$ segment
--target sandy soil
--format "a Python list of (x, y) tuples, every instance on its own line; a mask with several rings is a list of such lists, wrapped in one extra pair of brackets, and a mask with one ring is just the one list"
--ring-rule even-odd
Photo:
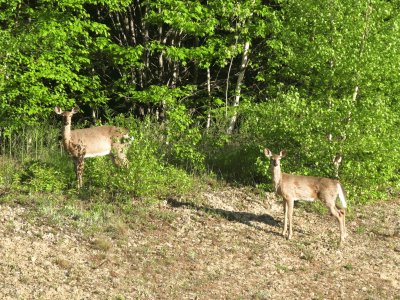
[(116, 226), (110, 230), (88, 236), (72, 226), (55, 226), (37, 219), (27, 218), (30, 207), (6, 204), (0, 205), (0, 299), (400, 299), (400, 200), (393, 201), (355, 208), (347, 222), (349, 238), (343, 247), (338, 247), (339, 232), (337, 224), (332, 217), (297, 208), (294, 215), (295, 228), (293, 240), (288, 241), (280, 235), (283, 216), (281, 205), (273, 195), (261, 196), (246, 188), (225, 188), (217, 191), (209, 190), (197, 196), (198, 200), (186, 199), (170, 199), (155, 209), (171, 218), (158, 218), (138, 226)]

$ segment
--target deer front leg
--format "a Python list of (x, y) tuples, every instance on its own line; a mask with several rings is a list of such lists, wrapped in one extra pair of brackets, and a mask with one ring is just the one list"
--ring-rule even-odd
[(84, 164), (84, 159), (83, 157), (79, 157), (74, 160), (75, 170), (77, 181), (77, 187), (78, 189), (82, 188), (83, 184), (83, 180)]
[(284, 204), (283, 202), (284, 210), (284, 224), (282, 234), (284, 236), (286, 236), (287, 232), (288, 213), (288, 204), (286, 200), (284, 198)]

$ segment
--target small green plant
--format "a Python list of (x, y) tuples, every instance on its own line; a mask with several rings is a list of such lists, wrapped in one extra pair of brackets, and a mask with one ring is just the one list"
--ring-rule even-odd
[(307, 202), (305, 201), (300, 201), (296, 203), (295, 204), (295, 205), (300, 207), (304, 209), (304, 210), (308, 212), (317, 213), (321, 215), (325, 215), (328, 214), (328, 210), (325, 204), (324, 204), (320, 201)]
[(113, 239), (121, 239), (125, 237), (126, 236), (129, 229), (128, 225), (125, 223), (120, 219), (115, 219), (117, 218), (110, 220), (109, 224), (108, 225), (105, 230)]
[(353, 265), (350, 263), (346, 264), (342, 267), (345, 269), (350, 271), (354, 269)]
[(13, 176), (14, 178), (16, 171), (18, 174), (20, 166), (16, 160), (4, 155), (0, 155), (0, 186), (7, 187), (11, 186), (13, 181)]
[(364, 234), (367, 230), (367, 228), (365, 226), (361, 225), (356, 228), (356, 233), (359, 234)]

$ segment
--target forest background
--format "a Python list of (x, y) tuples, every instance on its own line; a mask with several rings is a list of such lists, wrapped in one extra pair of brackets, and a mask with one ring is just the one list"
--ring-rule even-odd
[[(71, 192), (75, 187), (73, 164), (61, 147), (62, 120), (53, 113), (56, 105), (66, 110), (78, 105), (82, 113), (73, 118), (73, 128), (105, 124), (115, 124), (128, 127), (135, 139), (129, 150), (130, 167), (117, 171), (108, 159), (89, 159), (84, 175), (85, 185), (82, 194), (127, 203), (132, 199), (160, 199), (192, 189), (196, 177), (216, 177), (232, 183), (258, 186), (264, 189), (271, 189), (268, 163), (262, 153), (265, 146), (276, 152), (287, 148), (288, 156), (283, 163), (283, 170), (292, 173), (340, 178), (348, 192), (350, 206), (375, 200), (396, 197), (399, 191), (400, 57), (400, 1), (374, 0), (349, 1), (337, 0), (272, 1), (250, 0), (196, 0), (102, 0), (44, 0), (40, 1), (0, 0), (0, 95), (1, 159), (0, 182), (3, 189), (17, 189), (30, 192)], [(334, 159), (341, 157), (340, 164), (334, 164)]]

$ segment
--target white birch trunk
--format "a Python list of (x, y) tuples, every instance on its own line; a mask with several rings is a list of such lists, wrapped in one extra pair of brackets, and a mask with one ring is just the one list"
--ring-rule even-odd
[[(233, 103), (233, 107), (238, 107), (240, 103), (241, 91), (241, 85), (243, 81), (245, 72), (248, 62), (249, 58), (248, 58), (250, 43), (249, 41), (246, 41), (244, 45), (244, 52), (243, 50), (242, 60), (238, 77), (236, 84), (234, 101)], [(237, 120), (237, 112), (235, 109), (234, 114), (231, 118), (229, 125), (227, 129), (227, 133), (230, 134), (232, 133)]]
[[(210, 69), (208, 66), (207, 71), (207, 90), (209, 99), (211, 99), (211, 78)], [(206, 129), (208, 131), (211, 125), (211, 110), (210, 108), (207, 116), (207, 120)]]

